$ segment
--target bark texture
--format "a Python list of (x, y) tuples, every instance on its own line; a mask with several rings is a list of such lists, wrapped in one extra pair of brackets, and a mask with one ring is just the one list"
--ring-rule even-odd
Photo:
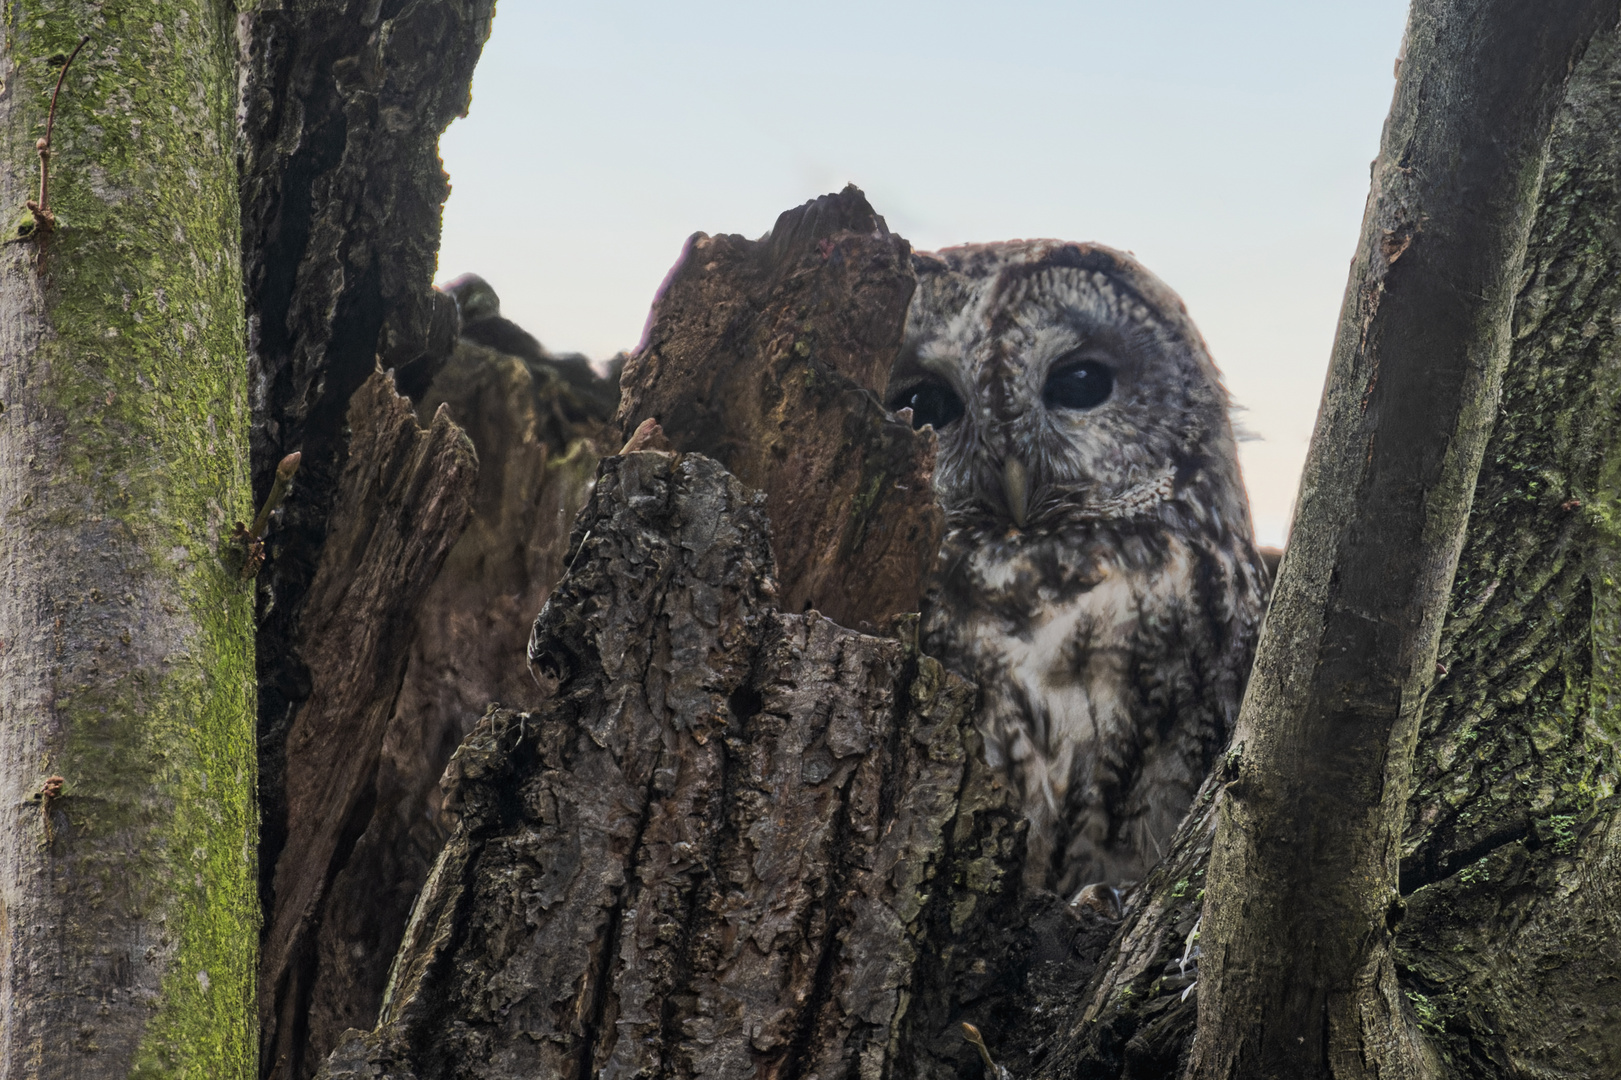
[[(393, 623), (374, 630), (388, 641), (354, 668), (322, 653), (308, 611), (325, 610), (332, 620), (376, 618), (358, 603), (339, 612), (337, 593), (318, 598), (310, 591), (327, 558), (328, 536), (364, 536), (372, 525), (339, 497), (351, 453), (347, 423), (352, 397), (380, 365), (418, 391), (449, 358), (457, 335), (454, 302), (430, 288), (447, 183), (436, 152), (439, 135), (468, 105), (471, 73), (489, 29), (494, 0), (264, 1), (245, 6), (237, 25), (242, 94), (238, 145), (242, 172), (240, 198), (253, 410), (252, 474), (258, 498), (266, 496), (277, 461), (289, 451), (302, 451), (302, 469), (273, 529), (258, 594), (259, 758), (263, 818), (260, 900), (277, 918), (268, 938), (262, 1005), (264, 1070), (303, 1068), (305, 1040), (322, 1025), (308, 1014), (328, 974), (318, 963), (333, 897), (351, 898), (330, 888), (379, 806), (386, 811), (404, 796), (386, 788), (398, 750), (382, 758), (389, 705), (400, 687), (413, 621), (427, 582), (408, 572), (399, 597), (371, 596)], [(343, 748), (333, 762), (303, 757), (312, 772), (299, 776), (288, 739), (308, 704), (352, 699), (367, 705), (335, 718), (328, 745)], [(346, 937), (387, 939), (390, 904), (382, 903), (358, 917), (352, 906), (332, 913)], [(297, 859), (286, 852), (293, 821), (322, 822), (320, 839), (302, 836)], [(417, 539), (416, 558), (456, 539), (455, 532)], [(410, 884), (403, 875), (364, 886), (390, 897)], [(373, 444), (382, 457), (356, 467), (384, 471), (395, 447)], [(407, 429), (396, 403), (383, 408), (400, 440)], [(297, 791), (314, 795), (311, 805), (289, 801)], [(400, 493), (399, 510), (424, 492)]]
[[(255, 855), (251, 589), (223, 566), (217, 549), (235, 520), (251, 518), (236, 177), (232, 154), (235, 79), (228, 6), (199, 0), (134, 0), (129, 3), (44, 2), (6, 5), (0, 87), (0, 198), (8, 209), (7, 240), (0, 253), (0, 797), (0, 1075), (20, 1077), (251, 1076)], [(82, 34), (91, 37), (63, 80), (51, 144), (50, 231), (32, 225), (23, 202), (39, 198), (39, 154), (54, 84)], [(39, 796), (52, 773), (63, 778), (57, 797)]]
[(1395, 939), (1398, 973), (1415, 1013), (1455, 1076), (1570, 1078), (1621, 1075), (1621, 816), (1616, 793), (1621, 730), (1616, 691), (1621, 642), (1621, 536), (1617, 499), (1621, 481), (1621, 143), (1621, 34), (1597, 34), (1574, 75), (1554, 131), (1514, 315), (1512, 348), (1497, 423), (1487, 448), (1440, 647), (1440, 675), (1421, 722), (1400, 865), (1405, 912)]
[[(336, 496), (338, 506), (301, 616), (300, 653), (311, 674), (313, 691), (292, 720), (286, 745), (288, 834), (275, 869), (276, 888), (263, 943), (259, 1002), (262, 1068), (269, 1076), (303, 1076), (312, 996), (318, 976), (317, 941), (332, 905), (354, 901), (329, 891), (375, 809), (381, 750), (408, 656), (415, 611), (471, 513), (477, 465), (472, 444), (443, 411), (422, 431), (408, 400), (397, 395), (389, 377), (378, 370), (351, 400), (349, 454)], [(388, 879), (371, 883), (372, 889), (387, 890), (396, 884)]]
[(255, 496), (264, 499), (281, 456), (298, 449), (304, 455), (295, 490), (278, 516), (258, 594), (261, 792), (263, 815), (262, 900), (268, 910), (287, 826), (285, 744), (291, 719), (315, 690), (299, 650), (299, 615), (319, 564), (347, 451), (344, 425), (351, 396), (377, 368), (433, 367), (449, 357), (457, 330), (454, 303), (431, 288), (447, 181), (437, 156), (437, 141), (445, 126), (468, 107), (471, 72), (489, 31), (493, 0), (405, 0), (383, 4), (365, 1), (267, 0), (247, 6), (237, 21), (243, 94), (240, 130), (242, 235), (253, 417), (252, 461)]
[(674, 448), (709, 455), (768, 498), (783, 611), (819, 611), (845, 626), (878, 633), (898, 614), (915, 611), (943, 532), (943, 519), (932, 497), (933, 441), (888, 414), (878, 401), (899, 347), (915, 279), (908, 242), (893, 234), (854, 186), (782, 214), (769, 234), (757, 242), (731, 235), (694, 234), (656, 300), (646, 341), (626, 364), (618, 422), (625, 438), (647, 417), (657, 418)]
[(977, 762), (972, 689), (900, 640), (860, 635), (816, 615), (780, 614), (763, 502), (708, 458), (647, 452), (607, 459), (576, 532), (570, 570), (538, 618), (531, 653), (554, 692), (534, 714), (493, 709), (455, 755), (445, 777), (449, 804), (461, 817), (415, 908), (377, 1031), (350, 1033), (327, 1062), (326, 1076), (501, 1077), (632, 1073), (675, 1076), (950, 1075), (979, 1068), (957, 1032), (931, 1025), (923, 1039), (949, 1036), (947, 1057), (916, 1047), (905, 1023), (920, 995), (941, 994), (942, 959), (927, 954), (930, 925), (974, 926), (982, 911), (1007, 902), (1006, 873), (1022, 842), (1004, 792)]
[[(441, 408), (471, 439), (478, 452), (478, 484), (468, 525), (421, 601), (410, 634), (405, 675), (382, 738), (375, 777), (364, 816), (346, 826), (359, 836), (335, 870), (319, 920), (300, 1075), (311, 1075), (346, 1029), (375, 1025), (389, 969), (413, 904), (450, 829), (440, 812), (439, 780), (452, 753), (492, 700), (521, 710), (538, 706), (541, 694), (523, 659), (534, 616), (561, 575), (571, 527), (591, 488), (600, 454), (592, 437), (601, 434), (612, 406), (580, 394), (552, 368), (464, 342), (417, 403), (418, 420), (426, 424)], [(345, 499), (335, 520), (346, 520), (367, 509)]]
[(1615, 27), (1621, 4), (1583, 0), (1531, 8), (1495, 0), (1416, 0), (1410, 15), (1401, 70), (1379, 157), (1320, 415), (1303, 477), (1294, 525), (1234, 738), (1232, 776), (1221, 802), (1206, 889), (1192, 1078), (1432, 1076), (1438, 1063), (1397, 983), (1390, 938), (1399, 914), (1397, 865), (1420, 710), (1435, 678), (1439, 634), (1508, 353), (1511, 306), (1536, 202), (1546, 141), (1573, 65), (1596, 30)]

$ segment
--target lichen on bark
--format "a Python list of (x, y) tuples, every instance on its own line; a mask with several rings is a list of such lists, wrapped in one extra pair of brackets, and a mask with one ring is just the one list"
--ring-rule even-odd
[[(84, 34), (91, 39), (64, 78), (51, 145), (50, 208), (57, 222), (0, 249), (0, 560), (6, 567), (0, 768), (5, 954), (0, 973), (8, 1014), (1, 1068), (23, 1075), (252, 1075), (253, 1035), (256, 838), (251, 589), (222, 566), (216, 548), (234, 520), (250, 517), (237, 183), (233, 147), (236, 74), (228, 5), (196, 0), (124, 3), (50, 2), (7, 5), (0, 194), (14, 228), (37, 189), (39, 139), (61, 63)], [(50, 772), (65, 777), (62, 796), (50, 802), (48, 836), (32, 794)]]
[(1597, 34), (1575, 71), (1554, 131), (1514, 313), (1513, 342), (1496, 425), (1486, 451), (1440, 647), (1441, 675), (1423, 714), (1403, 843), (1401, 885), (1406, 911), (1395, 943), (1402, 984), (1420, 1020), (1460, 1076), (1609, 1076), (1621, 1071), (1621, 991), (1614, 982), (1615, 941), (1621, 934), (1621, 803), (1615, 792), (1621, 733), (1616, 694), (1621, 631), (1621, 521), (1616, 517), (1621, 478), (1621, 288), (1621, 148), (1614, 133), (1621, 128), (1621, 34)]

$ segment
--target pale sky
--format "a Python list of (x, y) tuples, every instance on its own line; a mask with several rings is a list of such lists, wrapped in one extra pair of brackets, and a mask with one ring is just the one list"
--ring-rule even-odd
[(441, 141), (454, 192), (445, 210), (440, 280), (471, 270), (491, 280), (506, 313), (553, 349), (605, 358), (638, 342), (654, 292), (691, 232), (764, 234), (781, 211), (854, 181), (894, 229), (920, 249), (1031, 236), (1096, 241), (1132, 251), (1183, 297), (1211, 347), (1250, 436), (1240, 449), (1261, 543), (1284, 541), (1385, 114), (1407, 5), (1404, 0), (1268, 0), (1112, 2), (827, 2), (817, 3), (503, 0), (474, 79), (472, 110)]

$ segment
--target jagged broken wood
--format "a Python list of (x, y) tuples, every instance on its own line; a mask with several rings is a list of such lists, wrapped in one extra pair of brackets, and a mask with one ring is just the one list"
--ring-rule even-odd
[[(403, 0), (394, 4), (271, 2), (239, 5), (236, 16), (239, 196), (248, 341), (252, 471), (256, 503), (264, 502), (282, 456), (302, 450), (303, 460), (295, 491), (273, 520), (257, 591), (258, 741), (260, 817), (259, 894), (268, 922), (292, 880), (331, 871), (331, 866), (294, 867), (283, 856), (290, 818), (318, 814), (320, 807), (290, 807), (287, 791), (306, 782), (288, 773), (287, 738), (295, 717), (314, 694), (343, 693), (342, 687), (317, 687), (301, 617), (329, 535), (344, 527), (333, 522), (349, 447), (346, 422), (351, 398), (380, 363), (414, 386), (425, 385), (452, 353), (457, 325), (454, 301), (431, 288), (447, 181), (437, 153), (439, 135), (468, 105), (472, 72), (493, 19), (493, 0)], [(309, 1076), (326, 1047), (305, 1058), (309, 1002), (262, 1001), (261, 1076), (297, 1080)], [(306, 970), (301, 994), (320, 996), (325, 977)], [(280, 978), (260, 980), (261, 995), (276, 995)], [(377, 747), (356, 747), (361, 759), (375, 759)], [(407, 626), (413, 613), (395, 609)]]
[[(599, 406), (575, 396), (566, 382), (515, 357), (463, 341), (415, 405), (419, 422), (429, 424), (442, 408), (478, 450), (478, 480), (469, 522), (417, 607), (403, 677), (380, 741), (380, 754), (366, 814), (348, 826), (358, 837), (347, 854), (328, 869), (335, 871), (317, 929), (306, 1016), (305, 1065), (311, 1073), (347, 1028), (375, 1024), (390, 965), (417, 895), (449, 832), (440, 805), (439, 779), (452, 753), (492, 700), (523, 710), (540, 702), (540, 690), (522, 661), (534, 616), (561, 575), (570, 529), (595, 476), (599, 452), (593, 441), (608, 418)], [(367, 508), (340, 501), (339, 520)]]
[(626, 365), (618, 421), (623, 442), (646, 417), (658, 420), (675, 450), (706, 453), (767, 497), (784, 611), (816, 610), (848, 627), (881, 633), (897, 615), (916, 611), (943, 532), (943, 518), (931, 495), (934, 441), (886, 412), (879, 401), (900, 343), (914, 282), (910, 244), (890, 231), (859, 190), (852, 186), (783, 213), (767, 236), (755, 242), (736, 235), (693, 235), (655, 302), (646, 341)]
[(264, 1070), (274, 1075), (299, 1076), (309, 1004), (317, 975), (316, 940), (332, 906), (346, 901), (329, 889), (372, 810), (383, 738), (405, 668), (416, 609), (470, 515), (478, 466), (472, 445), (443, 412), (422, 430), (409, 401), (396, 393), (391, 379), (379, 370), (351, 399), (349, 452), (336, 497), (344, 512), (335, 516), (301, 618), (301, 658), (311, 673), (312, 693), (295, 715), (286, 740), (288, 834), (275, 868), (276, 891), (267, 920), (260, 961), (260, 1017)]
[(762, 500), (705, 457), (647, 452), (608, 459), (577, 529), (571, 569), (538, 618), (531, 654), (556, 693), (534, 714), (491, 711), (452, 760), (446, 783), (460, 821), (419, 900), (376, 1032), (352, 1032), (328, 1060), (327, 1077), (439, 1075), (446, 1061), (466, 1076), (589, 1075), (600, 1069), (707, 1076), (827, 1076), (893, 1061), (922, 969), (919, 932), (935, 914), (962, 925), (1001, 891), (1001, 869), (1020, 840), (997, 785), (974, 765), (973, 690), (900, 640), (862, 635), (815, 615), (781, 614)]

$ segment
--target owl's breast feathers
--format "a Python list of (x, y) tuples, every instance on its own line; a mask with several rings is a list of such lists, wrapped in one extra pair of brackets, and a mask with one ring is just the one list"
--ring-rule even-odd
[(1035, 535), (990, 525), (959, 527), (946, 538), (923, 626), (925, 649), (980, 684), (987, 758), (1019, 791), (1030, 822), (1026, 882), (1068, 894), (1096, 880), (1117, 883), (1139, 879), (1157, 859), (1230, 731), (1238, 706), (1262, 604), (1263, 574), (1248, 538), (1168, 527), (1157, 518), (1087, 523)]

